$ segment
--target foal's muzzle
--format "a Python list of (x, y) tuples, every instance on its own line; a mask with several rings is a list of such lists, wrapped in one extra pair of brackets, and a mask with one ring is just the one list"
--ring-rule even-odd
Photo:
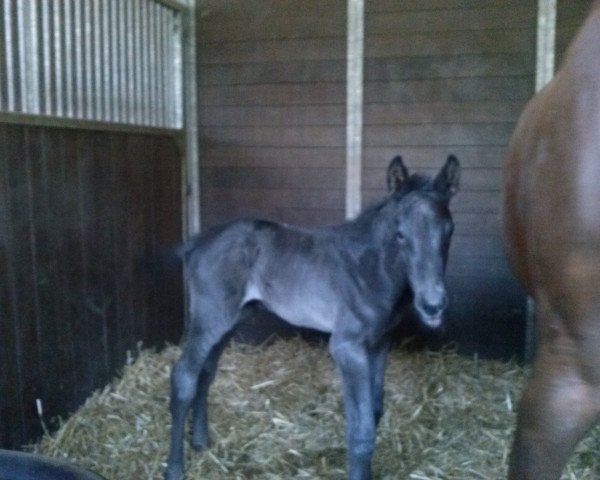
[(445, 291), (439, 298), (432, 302), (426, 299), (419, 298), (415, 303), (416, 308), (422, 322), (431, 328), (436, 328), (440, 326), (443, 321), (443, 314), (448, 305), (448, 299)]

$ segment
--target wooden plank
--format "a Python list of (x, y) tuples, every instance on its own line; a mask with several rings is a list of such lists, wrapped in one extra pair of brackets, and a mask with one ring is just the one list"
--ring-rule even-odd
[(366, 58), (425, 56), (478, 54), (483, 55), (509, 53), (520, 53), (524, 55), (531, 55), (530, 46), (535, 40), (535, 31), (530, 28), (513, 29), (507, 28), (496, 30), (445, 32), (439, 32), (434, 35), (425, 33), (404, 33), (393, 35), (379, 35), (372, 32), (366, 37), (365, 50)]
[(365, 145), (374, 147), (389, 146), (398, 146), (398, 149), (406, 146), (429, 145), (435, 146), (476, 145), (502, 146), (507, 144), (514, 126), (512, 123), (484, 124), (472, 123), (474, 124), (426, 124), (404, 125), (400, 128), (391, 126), (374, 126), (366, 125), (365, 130)]
[(450, 79), (416, 80), (396, 82), (367, 82), (365, 86), (365, 100), (366, 104), (396, 102), (407, 103), (431, 101), (433, 99), (443, 102), (452, 102), (499, 101), (503, 100), (514, 101), (522, 101), (531, 97), (533, 90), (531, 77), (482, 77), (480, 78)]
[(218, 48), (205, 48), (199, 60), (201, 70), (203, 65), (241, 63), (273, 61), (286, 61), (290, 59), (299, 60), (344, 60), (346, 52), (346, 41), (345, 37), (333, 37), (325, 39), (310, 39), (268, 40), (252, 42), (218, 43)]
[(456, 154), (463, 168), (498, 168), (502, 166), (506, 150), (506, 145), (493, 146), (483, 145), (462, 145), (446, 146), (418, 145), (414, 146), (398, 145), (396, 146), (374, 146), (366, 148), (364, 152), (364, 158), (365, 168), (372, 168), (380, 171), (386, 168), (390, 160), (395, 156), (400, 154), (411, 172), (423, 169), (433, 169), (441, 167), (450, 153)]
[(365, 77), (368, 81), (427, 80), (445, 78), (496, 77), (520, 77), (533, 75), (534, 71), (529, 56), (518, 52), (505, 52), (501, 53), (489, 53), (485, 55), (476, 53), (464, 54), (414, 55), (408, 56), (403, 53), (395, 55), (373, 58), (366, 58), (365, 63)]
[[(367, 32), (365, 40), (365, 58), (429, 56), (481, 54), (503, 54), (519, 52), (524, 55), (531, 55), (529, 46), (535, 39), (535, 32), (531, 28), (509, 29), (453, 32), (445, 31), (434, 36), (420, 32), (391, 35), (381, 35)], [(272, 40), (228, 43), (219, 42), (217, 48), (205, 48), (200, 58), (201, 69), (206, 65), (224, 65), (297, 60), (313, 61), (326, 60), (338, 61), (345, 59), (345, 38), (334, 37), (326, 39), (306, 39)]]
[(318, 125), (327, 126), (345, 126), (345, 106), (341, 105), (309, 105), (273, 106), (209, 106), (201, 108), (199, 114), (199, 121), (202, 126), (246, 126), (250, 125), (259, 126), (300, 126), (305, 125), (314, 126)]
[[(63, 408), (64, 399), (72, 396), (73, 388), (68, 376), (62, 373), (74, 370), (69, 342), (61, 331), (66, 314), (65, 295), (62, 282), (63, 278), (63, 262), (70, 252), (60, 251), (62, 231), (61, 225), (62, 219), (58, 197), (64, 185), (57, 178), (57, 171), (60, 171), (60, 158), (57, 154), (60, 139), (44, 128), (29, 128), (29, 147), (32, 154), (30, 175), (32, 207), (30, 219), (32, 231), (31, 240), (32, 248), (35, 253), (35, 296), (37, 303), (37, 324), (36, 331), (40, 367), (35, 385), (37, 396), (43, 403), (44, 411), (54, 411), (58, 408)], [(46, 419), (50, 426), (50, 419)]]
[(498, 7), (507, 8), (517, 8), (526, 5), (535, 10), (536, 4), (536, 0), (404, 0), (400, 3), (395, 0), (373, 0), (370, 4), (370, 12), (383, 12), (412, 11), (433, 10), (437, 11), (446, 9), (471, 10), (481, 8), (494, 8)]
[[(525, 100), (498, 100), (494, 101), (443, 102), (403, 103), (372, 103), (364, 107), (365, 124), (376, 125), (392, 124), (397, 125), (434, 122), (439, 123), (457, 123), (463, 121), (467, 123), (481, 122), (490, 123), (514, 122), (525, 104)], [(261, 126), (343, 126), (345, 121), (343, 105), (284, 105), (280, 106), (207, 106), (200, 110), (200, 122), (204, 127)]]
[(225, 3), (220, 0), (200, 0), (197, 8), (201, 19), (213, 15), (212, 20), (217, 21), (232, 16), (238, 17), (241, 24), (245, 24), (248, 18), (254, 16), (273, 15), (288, 16), (293, 18), (305, 15), (324, 16), (329, 16), (334, 12), (342, 12), (338, 15), (342, 16), (345, 11), (345, 0), (303, 0), (301, 3), (296, 0), (229, 0)]
[(334, 188), (326, 189), (301, 188), (294, 189), (278, 187), (257, 189), (252, 183), (242, 187), (233, 189), (213, 186), (204, 189), (203, 199), (211, 205), (218, 206), (226, 205), (230, 207), (236, 205), (250, 206), (254, 211), (267, 212), (273, 209), (305, 209), (316, 210), (320, 208), (327, 210), (344, 210), (344, 192), (343, 185)]
[(156, 304), (156, 335), (160, 336), (158, 346), (165, 342), (178, 343), (181, 339), (184, 323), (183, 277), (180, 263), (166, 262), (162, 260), (165, 252), (170, 252), (173, 247), (182, 241), (182, 208), (181, 197), (182, 187), (181, 162), (173, 161), (179, 156), (177, 145), (174, 139), (170, 137), (162, 137), (156, 139), (155, 169), (156, 175), (154, 179), (155, 187), (154, 193), (155, 223), (155, 247), (154, 258), (159, 260), (153, 263), (154, 274), (153, 281), (155, 294), (153, 300)]
[(267, 189), (271, 188), (312, 190), (329, 189), (344, 189), (345, 175), (345, 170), (341, 168), (278, 168), (228, 167), (224, 168), (210, 167), (203, 170), (204, 181), (209, 185), (220, 188), (227, 188), (234, 189), (245, 186), (250, 186), (256, 189)]
[(202, 73), (199, 79), (200, 86), (230, 85), (274, 83), (300, 83), (333, 82), (341, 83), (345, 81), (346, 70), (345, 59), (331, 60), (298, 60), (293, 57), (285, 61), (277, 61), (254, 63), (241, 63), (206, 65), (202, 66)]
[(275, 84), (243, 85), (216, 87), (205, 87), (201, 89), (200, 94), (203, 106), (225, 106), (286, 105), (322, 105), (345, 104), (345, 88), (343, 83), (323, 83), (314, 84)]
[[(318, 15), (307, 13), (299, 15), (283, 15), (282, 10), (278, 8), (270, 11), (255, 12), (241, 20), (231, 9), (221, 10), (220, 12), (210, 11), (200, 18), (198, 41), (208, 44), (212, 43), (231, 42), (284, 39), (308, 39), (337, 37), (344, 38), (346, 33), (345, 16), (341, 11), (339, 15)], [(239, 28), (242, 21), (246, 28)], [(215, 15), (222, 15), (218, 20)]]
[(449, 31), (494, 30), (510, 28), (528, 28), (535, 24), (536, 20), (535, 11), (526, 1), (510, 6), (499, 4), (492, 6), (475, 7), (470, 9), (445, 7), (438, 9), (417, 10), (413, 11), (399, 10), (403, 7), (398, 3), (398, 8), (394, 11), (381, 12), (373, 11), (373, 4), (369, 3), (367, 9), (366, 32), (372, 31), (378, 34), (395, 34), (409, 32), (442, 32)]
[[(528, 58), (521, 53), (510, 52), (506, 53), (493, 53), (483, 56), (479, 54), (404, 56), (404, 55), (365, 59), (365, 79), (371, 81), (468, 77), (499, 76), (524, 76), (533, 74), (533, 68)], [(325, 60), (303, 61), (290, 59), (284, 62), (237, 63), (229, 64), (204, 65), (199, 81), (201, 86), (269, 84), (288, 83), (344, 82), (346, 73), (344, 60)]]
[[(415, 103), (431, 102), (433, 98), (437, 102), (479, 101), (483, 102), (503, 100), (516, 101), (529, 99), (533, 90), (531, 77), (508, 77), (453, 78), (443, 79), (369, 82), (365, 84), (365, 104), (398, 102)], [(340, 105), (344, 103), (344, 87), (340, 84), (323, 82), (319, 84), (271, 84), (204, 87), (201, 92), (203, 106), (242, 106), (325, 105)]]
[(119, 158), (123, 153), (114, 151), (114, 133), (94, 133), (89, 146), (94, 164), (89, 166), (89, 182), (86, 187), (90, 192), (90, 199), (93, 215), (88, 226), (85, 230), (85, 247), (89, 257), (90, 267), (90, 277), (93, 284), (88, 292), (87, 308), (93, 321), (98, 327), (94, 332), (101, 347), (97, 361), (100, 367), (95, 374), (98, 378), (96, 382), (100, 381), (121, 365), (125, 359), (124, 351), (119, 352), (118, 346), (124, 341), (119, 339), (118, 310), (114, 296), (114, 275), (122, 266), (115, 263), (113, 252), (113, 244), (118, 233), (113, 228), (114, 216), (120, 214), (114, 207), (115, 198), (113, 158)]
[(297, 128), (277, 127), (207, 127), (203, 129), (203, 135), (212, 142), (220, 143), (232, 146), (265, 147), (271, 147), (275, 146), (296, 147), (310, 146), (317, 147), (341, 147), (344, 143), (345, 128), (341, 127), (317, 126), (302, 126)]
[(429, 123), (496, 123), (514, 122), (520, 113), (526, 100), (505, 100), (475, 101), (441, 101), (417, 103), (402, 103), (398, 102), (388, 103), (373, 103), (365, 106), (365, 123), (369, 125), (383, 125), (390, 124), (397, 125)]
[(23, 402), (24, 388), (23, 368), (19, 326), (17, 270), (14, 248), (15, 236), (13, 229), (12, 201), (18, 200), (14, 196), (15, 188), (14, 177), (11, 173), (9, 158), (14, 150), (11, 145), (18, 136), (14, 128), (0, 124), (0, 268), (2, 272), (0, 276), (0, 328), (2, 332), (2, 348), (0, 348), (0, 357), (3, 367), (0, 371), (0, 405), (0, 448), (7, 448), (20, 444), (25, 437), (28, 426), (26, 420)]
[(323, 167), (328, 168), (344, 168), (344, 147), (340, 145), (336, 147), (317, 147), (313, 146), (285, 147), (276, 146), (268, 147), (251, 147), (245, 146), (241, 147), (228, 145), (215, 142), (206, 142), (205, 148), (202, 152), (202, 164), (204, 168), (213, 166), (228, 167), (242, 166), (251, 167), (277, 167), (284, 168), (288, 167), (307, 168)]

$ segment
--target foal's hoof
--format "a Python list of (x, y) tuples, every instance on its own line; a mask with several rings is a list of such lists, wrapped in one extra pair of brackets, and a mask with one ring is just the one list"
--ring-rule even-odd
[(193, 450), (197, 451), (201, 451), (210, 447), (211, 443), (210, 438), (206, 437), (201, 439), (196, 439), (192, 438), (190, 442), (190, 445)]
[(183, 469), (182, 467), (172, 466), (167, 466), (164, 477), (164, 480), (184, 480), (184, 476)]

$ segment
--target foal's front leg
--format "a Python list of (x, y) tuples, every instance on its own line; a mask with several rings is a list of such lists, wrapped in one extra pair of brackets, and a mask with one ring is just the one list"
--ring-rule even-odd
[(371, 480), (371, 459), (376, 439), (376, 430), (370, 370), (369, 356), (365, 347), (353, 342), (332, 337), (330, 341), (330, 351), (340, 372), (342, 379), (346, 426), (346, 440), (348, 463), (348, 480)]
[(373, 399), (373, 404), (375, 423), (377, 427), (384, 412), (384, 377), (387, 357), (391, 341), (387, 336), (371, 351), (369, 356), (371, 381), (371, 388)]

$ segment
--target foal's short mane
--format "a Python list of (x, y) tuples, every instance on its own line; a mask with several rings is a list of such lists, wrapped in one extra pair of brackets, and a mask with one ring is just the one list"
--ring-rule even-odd
[(371, 222), (374, 216), (378, 215), (383, 208), (391, 202), (398, 202), (408, 194), (415, 191), (434, 192), (435, 188), (433, 180), (428, 176), (417, 174), (413, 174), (402, 182), (400, 189), (393, 192), (388, 196), (382, 200), (368, 207), (361, 212), (357, 218), (349, 223), (355, 225), (366, 224)]

